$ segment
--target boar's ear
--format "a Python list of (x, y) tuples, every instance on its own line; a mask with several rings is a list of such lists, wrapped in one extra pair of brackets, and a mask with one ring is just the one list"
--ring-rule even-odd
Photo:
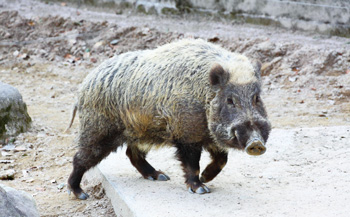
[(210, 83), (213, 88), (216, 89), (217, 89), (225, 85), (227, 82), (229, 78), (229, 75), (223, 68), (220, 64), (214, 64), (210, 71), (209, 78)]
[(256, 77), (260, 79), (261, 75), (261, 71), (262, 63), (258, 60), (254, 60), (253, 63), (255, 74)]

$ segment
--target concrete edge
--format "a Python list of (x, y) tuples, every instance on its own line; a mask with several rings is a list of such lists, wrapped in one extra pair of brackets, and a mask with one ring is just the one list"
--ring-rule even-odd
[(113, 186), (113, 182), (109, 181), (107, 177), (102, 173), (98, 167), (99, 166), (96, 166), (88, 171), (86, 174), (86, 178), (90, 181), (91, 180), (99, 180), (105, 190), (106, 195), (111, 201), (111, 203), (115, 212), (116, 216), (124, 217), (127, 216), (136, 216), (136, 215), (129, 206), (126, 201), (122, 194), (118, 193), (119, 192), (117, 186)]

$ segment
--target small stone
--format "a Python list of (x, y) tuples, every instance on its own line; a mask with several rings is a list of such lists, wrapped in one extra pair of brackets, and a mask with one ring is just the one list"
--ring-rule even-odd
[(294, 82), (298, 79), (295, 77), (290, 77), (287, 79), (291, 82)]
[(26, 183), (30, 183), (34, 182), (34, 179), (32, 178), (25, 180)]
[(220, 38), (216, 36), (209, 38), (208, 41), (211, 42), (215, 43), (216, 42), (220, 41)]
[(109, 43), (112, 45), (117, 45), (118, 44), (120, 40), (116, 39), (113, 40)]
[(97, 61), (97, 59), (96, 58), (92, 58), (89, 60), (93, 63), (96, 63)]
[(10, 143), (9, 144), (3, 147), (2, 150), (3, 151), (7, 151), (8, 152), (14, 150), (15, 146), (14, 144)]
[(62, 183), (58, 185), (57, 188), (57, 189), (62, 190), (65, 186), (67, 184), (64, 183)]
[(0, 172), (0, 180), (12, 180), (14, 179), (15, 171), (16, 170), (10, 169), (3, 171)]
[(39, 187), (34, 190), (41, 191), (42, 192), (46, 190), (44, 187)]
[(22, 146), (17, 146), (19, 147), (15, 147), (13, 151), (16, 152), (22, 152), (27, 151), (26, 147)]
[(98, 41), (100, 42), (96, 42), (93, 46), (93, 49), (97, 49), (105, 44), (105, 42), (103, 41)]
[(28, 170), (22, 170), (23, 177), (29, 177), (30, 175)]
[(26, 146), (27, 148), (32, 149), (34, 148), (32, 147), (34, 147), (32, 143), (27, 143)]
[(90, 56), (91, 55), (90, 52), (85, 52), (83, 55), (83, 59), (88, 59)]
[(53, 184), (57, 183), (58, 182), (54, 179), (53, 178), (50, 182)]
[(48, 52), (46, 50), (42, 49), (40, 49), (39, 52), (41, 56), (46, 57), (48, 56)]
[(12, 156), (12, 154), (4, 151), (1, 151), (1, 156), (7, 157)]
[(63, 159), (56, 161), (56, 165), (61, 166), (66, 165), (64, 164), (68, 163), (66, 159)]
[(19, 51), (17, 50), (13, 52), (13, 56), (17, 57), (19, 55)]
[(26, 53), (22, 53), (24, 54), (19, 55), (19, 58), (22, 58), (23, 60), (27, 60), (31, 57)]
[(14, 160), (0, 160), (0, 163), (5, 164), (10, 164), (14, 162)]
[(150, 29), (147, 27), (145, 28), (143, 28), (141, 32), (141, 34), (145, 36), (149, 34), (150, 33)]
[(334, 105), (335, 103), (335, 101), (333, 100), (327, 100), (327, 103), (330, 105)]
[(56, 55), (53, 53), (52, 53), (48, 55), (48, 60), (50, 61), (54, 61), (56, 59)]
[(68, 45), (71, 47), (77, 43), (77, 40), (75, 39), (71, 39), (69, 40), (68, 41)]

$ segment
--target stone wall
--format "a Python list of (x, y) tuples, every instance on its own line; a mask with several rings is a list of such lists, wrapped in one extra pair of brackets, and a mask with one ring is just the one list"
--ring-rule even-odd
[(350, 37), (350, 1), (346, 0), (67, 0), (86, 4), (103, 5), (114, 5), (114, 7), (123, 9), (126, 7), (132, 8), (140, 12), (164, 14), (186, 12), (214, 13), (232, 19), (236, 19), (248, 23), (279, 26), (290, 29), (296, 29), (308, 31), (313, 31), (326, 34)]

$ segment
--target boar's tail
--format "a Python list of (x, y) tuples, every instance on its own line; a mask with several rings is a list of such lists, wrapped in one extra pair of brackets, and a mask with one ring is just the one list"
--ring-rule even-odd
[(77, 103), (75, 103), (72, 111), (71, 119), (70, 123), (68, 127), (64, 132), (64, 133), (68, 131), (71, 127), (74, 121), (78, 106)]

